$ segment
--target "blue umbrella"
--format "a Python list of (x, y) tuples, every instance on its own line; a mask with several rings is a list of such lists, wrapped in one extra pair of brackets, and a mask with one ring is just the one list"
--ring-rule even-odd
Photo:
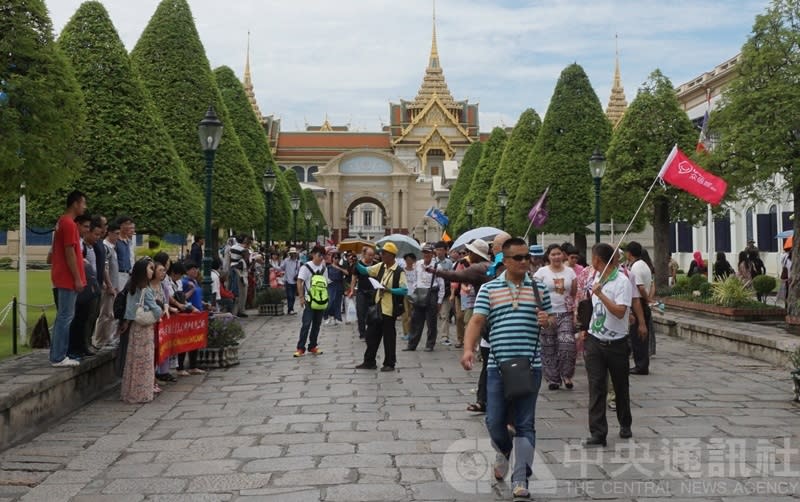
[(401, 258), (408, 254), (414, 254), (418, 259), (422, 257), (422, 250), (420, 244), (412, 238), (403, 234), (392, 234), (382, 238), (375, 243), (379, 246), (382, 247), (385, 242), (392, 242), (397, 246), (398, 250), (397, 258)]
[(791, 230), (785, 230), (779, 233), (774, 237), (777, 239), (785, 239), (791, 236), (793, 236), (793, 229), (789, 229)]
[(496, 235), (503, 231), (494, 227), (490, 227), (481, 227), (470, 230), (460, 235), (456, 240), (451, 247), (451, 250), (458, 250), (470, 242), (476, 239), (480, 239), (488, 242), (493, 240)]

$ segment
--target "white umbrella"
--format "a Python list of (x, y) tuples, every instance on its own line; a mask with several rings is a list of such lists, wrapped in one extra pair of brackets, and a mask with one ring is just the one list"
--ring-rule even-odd
[(408, 254), (413, 254), (418, 258), (422, 258), (422, 250), (420, 244), (412, 238), (403, 234), (392, 234), (382, 238), (376, 242), (377, 245), (382, 247), (385, 242), (392, 242), (397, 246), (398, 250), (397, 258), (401, 258)]
[(494, 227), (490, 227), (481, 227), (470, 230), (460, 235), (456, 240), (451, 247), (451, 250), (458, 250), (470, 242), (476, 239), (480, 239), (489, 242), (493, 240), (495, 236), (503, 231)]

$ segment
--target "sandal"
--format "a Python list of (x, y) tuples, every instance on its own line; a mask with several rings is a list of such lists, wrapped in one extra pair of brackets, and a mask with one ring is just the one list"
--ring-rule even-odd
[(198, 368), (193, 368), (188, 370), (188, 373), (192, 375), (201, 375), (206, 373), (207, 372), (203, 370)]
[(467, 406), (466, 410), (472, 412), (481, 413), (485, 413), (486, 411), (486, 407), (484, 403), (472, 403)]
[(158, 394), (162, 392), (162, 389), (156, 384), (154, 384), (153, 389), (154, 394)]
[(179, 370), (175, 373), (179, 376), (189, 376), (190, 374), (188, 371), (184, 370)]

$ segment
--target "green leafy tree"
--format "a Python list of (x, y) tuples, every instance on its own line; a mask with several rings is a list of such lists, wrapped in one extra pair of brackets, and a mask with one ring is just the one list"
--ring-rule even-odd
[(51, 197), (54, 189), (71, 183), (81, 167), (81, 158), (77, 155), (75, 144), (85, 119), (85, 108), (82, 94), (71, 67), (54, 42), (52, 24), (43, 0), (6, 0), (0, 4), (0, 177), (3, 181), (4, 193), (0, 194), (2, 210), (0, 218), (3, 228), (17, 225), (19, 187), (25, 183), (27, 193), (33, 201), (40, 195)]
[(466, 200), (474, 173), (480, 160), (484, 145), (480, 142), (474, 142), (466, 151), (459, 167), (459, 171), (458, 176), (453, 187), (450, 191), (447, 207), (445, 212), (449, 219), (449, 225), (451, 232), (456, 236), (466, 230), (468, 219), (462, 219), (465, 223), (463, 227), (458, 226), (459, 217), (463, 211), (467, 201)]
[[(486, 198), (485, 221), (491, 222), (500, 221), (500, 208), (498, 202), (498, 194), (502, 188), (508, 195), (508, 207), (512, 207), (521, 184), (519, 181), (523, 171), (527, 165), (542, 123), (541, 119), (535, 110), (528, 108), (521, 114), (511, 134), (503, 152), (499, 167), (496, 173), (491, 187)], [(506, 230), (513, 235), (523, 235), (528, 225), (527, 211), (515, 213), (507, 211), (505, 218)]]
[(191, 171), (193, 179), (201, 189), (205, 182), (205, 160), (197, 135), (198, 124), (211, 104), (224, 126), (223, 136), (215, 157), (213, 179), (212, 205), (214, 226), (221, 228), (251, 229), (259, 222), (264, 222), (264, 196), (253, 170), (242, 149), (236, 130), (218, 89), (196, 29), (192, 15), (186, 0), (162, 0), (131, 54), (132, 60), (157, 108), (180, 157)]
[[(696, 145), (697, 133), (678, 101), (673, 85), (659, 70), (655, 70), (640, 89), (616, 129), (607, 153), (607, 167), (603, 182), (603, 208), (608, 216), (620, 222), (628, 222), (652, 185), (664, 161), (675, 144), (684, 151), (688, 151)], [(640, 228), (648, 219), (652, 225), (654, 238), (653, 260), (656, 271), (656, 288), (667, 287), (668, 277), (669, 231), (670, 221), (685, 220), (693, 221), (705, 212), (705, 203), (684, 192), (674, 188), (663, 189), (657, 186), (650, 195), (637, 222)]]
[(611, 137), (611, 124), (604, 113), (600, 102), (583, 68), (577, 64), (571, 64), (563, 70), (555, 87), (549, 106), (521, 181), (511, 212), (518, 226), (521, 222), (527, 228), (527, 215), (532, 206), (549, 185), (550, 189), (547, 204), (549, 216), (543, 230), (550, 233), (574, 234), (575, 245), (583, 252), (586, 247), (586, 226), (594, 220), (591, 201), (592, 179), (589, 173), (588, 161), (595, 149), (605, 150)]
[[(89, 196), (92, 211), (111, 217), (124, 213), (134, 217), (140, 232), (160, 234), (167, 232), (187, 233), (198, 227), (202, 221), (200, 193), (178, 155), (139, 79), (132, 69), (129, 57), (103, 5), (95, 0), (81, 5), (62, 31), (58, 43), (72, 64), (85, 97), (88, 113), (86, 126), (78, 141), (78, 150), (86, 168), (81, 171), (76, 185)], [(58, 197), (56, 210), (62, 210), (62, 197)]]
[[(474, 208), (473, 227), (477, 227), (487, 225), (498, 226), (500, 221), (486, 223), (484, 212), (486, 197), (501, 159), (507, 139), (507, 135), (504, 129), (497, 127), (493, 130), (482, 151), (480, 160), (472, 177), (468, 194), (465, 200), (471, 202)], [(463, 210), (457, 219), (456, 228), (463, 232), (468, 226), (468, 217)]]
[[(275, 189), (272, 196), (270, 219), (270, 233), (273, 240), (287, 239), (289, 235), (289, 228), (291, 220), (291, 212), (289, 202), (288, 187), (283, 173), (277, 166), (273, 159), (265, 133), (248, 99), (242, 84), (231, 69), (225, 65), (214, 70), (216, 81), (237, 133), (246, 156), (257, 177), (265, 172), (270, 165), (277, 178)], [(265, 222), (261, 222), (260, 229), (265, 229)], [(257, 233), (261, 233), (257, 228)]]
[[(786, 189), (791, 190), (794, 202), (794, 235), (800, 235), (800, 177), (796, 172), (800, 159), (800, 50), (800, 3), (793, 0), (773, 0), (764, 13), (756, 17), (751, 34), (743, 46), (741, 59), (737, 67), (739, 74), (724, 93), (721, 110), (711, 114), (710, 131), (718, 137), (712, 160), (731, 187), (742, 187), (739, 195), (757, 200), (767, 195), (774, 199), (776, 191)], [(800, 280), (791, 283), (787, 305), (791, 315), (800, 315)], [(800, 277), (800, 260), (794, 259), (790, 277)], [(800, 254), (800, 240), (794, 238), (793, 256)]]

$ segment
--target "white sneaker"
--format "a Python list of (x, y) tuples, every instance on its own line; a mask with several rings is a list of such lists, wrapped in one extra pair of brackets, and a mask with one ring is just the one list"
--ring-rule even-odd
[(63, 360), (57, 363), (51, 363), (52, 368), (53, 367), (76, 367), (80, 365), (80, 362), (78, 361), (65, 356)]
[(444, 338), (441, 342), (442, 345), (449, 346), (451, 345), (449, 338)]

